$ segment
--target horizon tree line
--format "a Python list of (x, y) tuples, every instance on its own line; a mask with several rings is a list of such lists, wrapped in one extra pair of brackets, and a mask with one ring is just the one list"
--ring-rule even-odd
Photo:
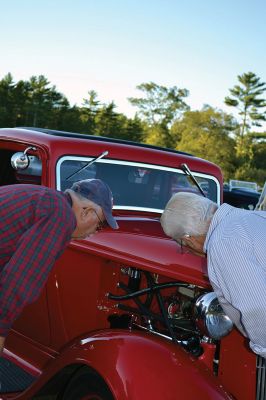
[(152, 144), (192, 153), (196, 156), (204, 158), (217, 164), (221, 167), (225, 181), (231, 178), (255, 181), (262, 185), (266, 179), (266, 132), (259, 132), (254, 130), (266, 121), (266, 84), (251, 71), (237, 76), (238, 83), (229, 90), (230, 95), (225, 97), (224, 102), (228, 106), (236, 109), (239, 117), (239, 121), (230, 114), (206, 104), (201, 110), (191, 111), (185, 100), (189, 95), (189, 90), (184, 88), (162, 86), (153, 82), (143, 83), (137, 86), (142, 96), (128, 98), (129, 102), (137, 108), (134, 118), (129, 118), (121, 113), (116, 112), (116, 106), (114, 102), (107, 104), (100, 102), (97, 93), (93, 90), (88, 91), (88, 97), (84, 99), (81, 106), (71, 106), (66, 96), (56, 90), (56, 86), (50, 84), (46, 77), (42, 75), (30, 77), (26, 82), (22, 80), (15, 82), (10, 72), (0, 81), (0, 127), (27, 126), (69, 131), (85, 134), (104, 136)]

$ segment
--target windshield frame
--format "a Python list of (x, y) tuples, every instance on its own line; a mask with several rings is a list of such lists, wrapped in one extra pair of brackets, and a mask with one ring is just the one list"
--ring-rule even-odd
[[(103, 159), (103, 158), (95, 163), (109, 164), (113, 164), (143, 168), (146, 168), (171, 172), (186, 176), (183, 170), (180, 168), (167, 167), (162, 165), (122, 160), (116, 159)], [(62, 156), (57, 162), (56, 167), (56, 189), (61, 191), (61, 184), (60, 169), (63, 162), (68, 161), (76, 161), (89, 162), (95, 158), (95, 157), (76, 156), (72, 155)], [(163, 209), (155, 209), (155, 208), (126, 205), (127, 206), (119, 205), (114, 205), (112, 209), (116, 210), (139, 211), (143, 211), (151, 213), (157, 213), (161, 214), (163, 211)], [(192, 174), (197, 178), (204, 178), (212, 180), (216, 185), (217, 192), (216, 193), (217, 200), (217, 204), (220, 205), (220, 200), (221, 192), (220, 183), (218, 179), (214, 176), (209, 174), (203, 173), (198, 172), (191, 170)], [(77, 179), (78, 181), (78, 174)]]

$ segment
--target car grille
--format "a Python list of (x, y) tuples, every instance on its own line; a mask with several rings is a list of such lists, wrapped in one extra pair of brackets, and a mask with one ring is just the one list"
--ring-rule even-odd
[(265, 400), (266, 398), (266, 359), (259, 356), (257, 356), (256, 366), (257, 374), (257, 381), (256, 396), (256, 400)]

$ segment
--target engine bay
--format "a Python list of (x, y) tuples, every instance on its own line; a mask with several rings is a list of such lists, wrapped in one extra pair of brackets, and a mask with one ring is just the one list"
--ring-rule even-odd
[(122, 268), (122, 274), (128, 277), (127, 284), (123, 281), (118, 283), (119, 289), (125, 294), (117, 295), (109, 293), (108, 298), (116, 302), (116, 308), (121, 312), (109, 316), (110, 328), (119, 328), (140, 329), (165, 338), (181, 346), (187, 351), (195, 357), (200, 357), (204, 351), (203, 343), (218, 344), (220, 339), (228, 334), (233, 327), (231, 320), (225, 315), (214, 292), (208, 291), (198, 286), (183, 282), (177, 281), (167, 281), (160, 277), (148, 272), (129, 267)]

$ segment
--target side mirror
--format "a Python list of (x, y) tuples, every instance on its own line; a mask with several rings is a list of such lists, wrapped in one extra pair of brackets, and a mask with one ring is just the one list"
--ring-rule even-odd
[(30, 161), (28, 156), (27, 153), (30, 150), (36, 150), (36, 148), (34, 147), (27, 147), (24, 152), (18, 152), (14, 154), (13, 155), (11, 158), (11, 164), (14, 170), (15, 169), (17, 171), (23, 170), (29, 167)]

